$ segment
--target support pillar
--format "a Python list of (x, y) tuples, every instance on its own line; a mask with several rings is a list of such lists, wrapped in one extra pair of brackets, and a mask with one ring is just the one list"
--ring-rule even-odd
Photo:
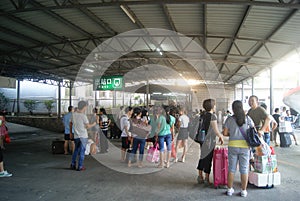
[(58, 114), (58, 118), (62, 117), (61, 116), (61, 82), (59, 82), (58, 85), (58, 99), (57, 106), (58, 112), (57, 110)]
[(71, 80), (70, 82), (69, 91), (70, 89), (69, 98), (69, 106), (73, 105), (72, 104), (72, 93), (73, 83)]
[(242, 82), (241, 96), (241, 101), (244, 102), (244, 82)]
[(20, 112), (20, 80), (17, 80), (17, 114), (21, 113)]
[(270, 68), (270, 105), (269, 110), (270, 108), (270, 113), (271, 115), (274, 108), (274, 105), (273, 100), (274, 96), (273, 81), (273, 68)]
[(251, 78), (252, 84), (252, 89), (251, 87), (252, 92), (251, 90), (252, 94), (250, 95), (254, 95), (254, 77)]

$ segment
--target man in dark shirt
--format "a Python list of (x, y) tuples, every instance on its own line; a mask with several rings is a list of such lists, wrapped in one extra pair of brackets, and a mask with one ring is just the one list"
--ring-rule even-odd
[(275, 143), (275, 146), (278, 146), (278, 144), (276, 140), (277, 134), (278, 132), (279, 134), (279, 120), (281, 115), (280, 114), (279, 108), (275, 108), (275, 113), (272, 115), (275, 120), (277, 123), (278, 127), (274, 130), (273, 134), (273, 138)]

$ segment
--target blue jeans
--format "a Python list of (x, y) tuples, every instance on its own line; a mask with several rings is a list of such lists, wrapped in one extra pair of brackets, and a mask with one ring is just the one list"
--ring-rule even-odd
[(158, 139), (160, 152), (163, 152), (164, 150), (164, 142), (166, 142), (167, 148), (167, 149), (170, 153), (171, 149), (172, 135), (170, 134), (169, 134), (162, 136), (158, 136)]
[(264, 134), (263, 138), (265, 142), (269, 145), (270, 145), (270, 133), (264, 133)]
[(130, 159), (129, 159), (131, 162), (134, 155), (135, 157), (138, 147), (139, 144), (139, 161), (143, 161), (144, 150), (145, 148), (146, 139), (138, 138), (135, 137), (133, 140), (132, 154), (130, 154)]
[(79, 156), (78, 165), (78, 169), (82, 168), (83, 167), (83, 163), (85, 155), (86, 146), (87, 144), (88, 138), (76, 138), (75, 140), (74, 138), (75, 148), (74, 152), (72, 156), (72, 161), (71, 165), (74, 166), (76, 166), (76, 162), (77, 156)]

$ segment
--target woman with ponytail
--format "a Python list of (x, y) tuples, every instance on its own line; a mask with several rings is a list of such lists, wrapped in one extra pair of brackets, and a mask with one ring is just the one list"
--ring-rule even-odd
[(240, 194), (243, 198), (247, 196), (248, 170), (249, 172), (249, 160), (250, 152), (249, 147), (241, 131), (242, 128), (245, 134), (249, 125), (254, 126), (252, 119), (248, 116), (246, 116), (243, 107), (243, 102), (237, 100), (232, 103), (233, 116), (226, 119), (223, 132), (224, 136), (229, 136), (228, 153), (228, 163), (229, 161), (228, 170), (228, 186), (227, 195), (230, 196), (234, 193), (233, 185), (234, 175), (236, 171), (237, 166), (239, 163), (239, 169), (241, 176), (241, 190)]
[[(175, 117), (174, 117), (169, 114), (170, 110), (167, 107), (165, 111), (163, 108), (159, 107), (157, 111), (158, 114), (157, 123), (155, 134), (156, 139), (158, 140), (160, 151), (160, 162), (158, 166), (158, 168), (163, 168), (164, 166), (164, 162), (166, 161), (165, 167), (168, 168), (170, 167), (171, 150), (172, 136), (174, 136), (174, 131)], [(165, 158), (164, 153), (165, 147), (164, 146), (164, 142), (166, 142), (167, 150), (167, 156), (165, 161)]]

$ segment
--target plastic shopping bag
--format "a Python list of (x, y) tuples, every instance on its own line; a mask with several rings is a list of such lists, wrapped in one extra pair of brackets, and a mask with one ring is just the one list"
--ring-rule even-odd
[(148, 153), (146, 159), (146, 160), (150, 162), (159, 162), (160, 153), (158, 149), (158, 145), (156, 144), (152, 147), (150, 147), (149, 151), (148, 149)]

